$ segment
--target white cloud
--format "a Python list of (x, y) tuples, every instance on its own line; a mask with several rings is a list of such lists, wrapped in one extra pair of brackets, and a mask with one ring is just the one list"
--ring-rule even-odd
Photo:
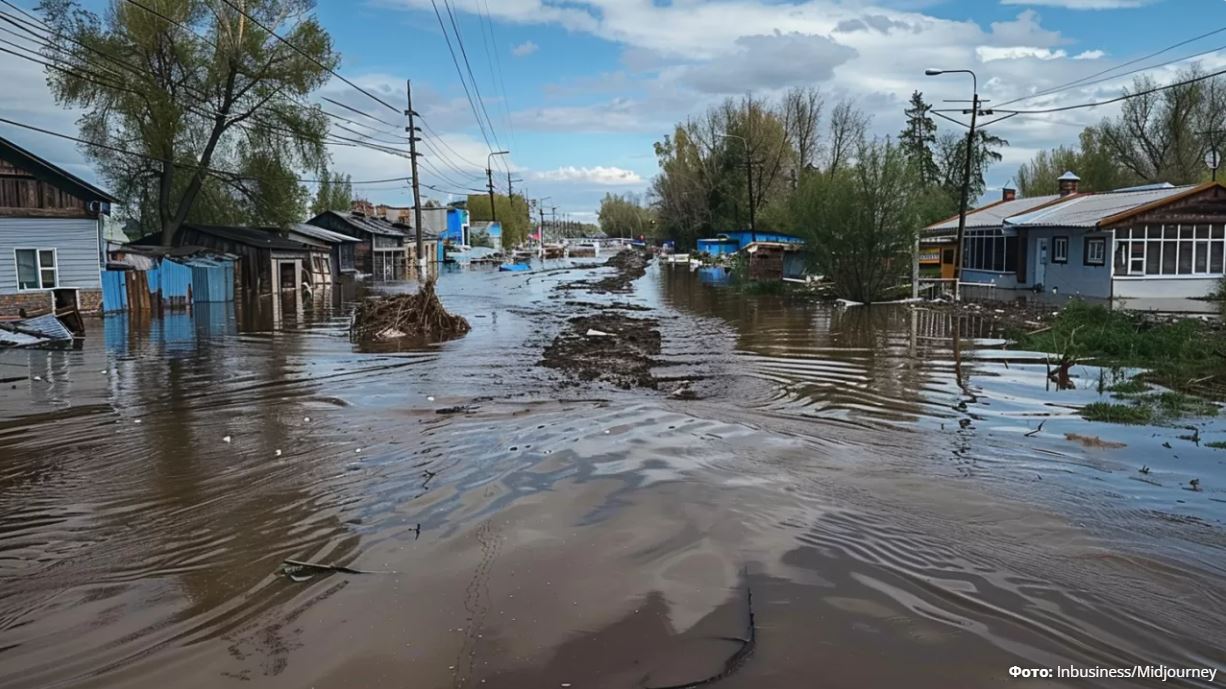
[(1063, 59), (1067, 57), (1066, 50), (1054, 50), (1029, 46), (1015, 46), (1003, 47), (981, 46), (976, 48), (976, 54), (981, 62), (986, 63), (1001, 60), (1029, 59), (1048, 60)]
[(1027, 5), (1053, 7), (1076, 10), (1098, 10), (1138, 8), (1151, 3), (1153, 0), (1002, 0), (1003, 5)]
[(1107, 54), (1101, 50), (1087, 50), (1076, 55), (1071, 59), (1078, 60), (1097, 60), (1102, 58)]
[(743, 93), (747, 91), (776, 89), (794, 85), (826, 81), (832, 77), (835, 68), (856, 56), (856, 51), (825, 36), (795, 33), (774, 33), (766, 35), (741, 36), (735, 40), (736, 51), (684, 70), (679, 80), (701, 92), (720, 94)]
[(553, 170), (543, 171), (532, 173), (532, 178), (539, 181), (593, 184), (604, 186), (633, 186), (643, 184), (643, 179), (636, 172), (629, 170), (611, 166), (580, 167), (574, 166), (564, 166)]
[(513, 47), (512, 54), (517, 57), (522, 57), (530, 55), (537, 52), (539, 50), (539, 46), (532, 41), (529, 40)]

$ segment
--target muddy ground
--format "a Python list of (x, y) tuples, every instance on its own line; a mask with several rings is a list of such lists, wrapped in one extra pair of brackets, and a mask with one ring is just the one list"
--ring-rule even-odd
[[(566, 306), (596, 312), (589, 315), (576, 316), (568, 319), (568, 326), (544, 351), (541, 365), (562, 371), (578, 381), (603, 381), (624, 389), (637, 388), (658, 389), (659, 383), (651, 370), (660, 363), (654, 358), (661, 352), (661, 336), (657, 319), (630, 316), (623, 312), (651, 311), (646, 307), (624, 303), (607, 304), (568, 300)], [(643, 276), (652, 257), (638, 250), (626, 250), (610, 258), (605, 265), (616, 269), (612, 274), (597, 280), (576, 280), (560, 284), (557, 288), (565, 290), (583, 290), (595, 293), (626, 293), (633, 290), (633, 282)]]

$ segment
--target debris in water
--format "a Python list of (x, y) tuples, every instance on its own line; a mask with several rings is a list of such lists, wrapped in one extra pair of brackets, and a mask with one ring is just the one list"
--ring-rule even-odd
[(231, 443), (232, 440), (231, 436), (227, 435), (222, 438), (223, 443)]
[(1097, 436), (1087, 436), (1074, 433), (1066, 433), (1065, 436), (1067, 440), (1079, 443), (1084, 447), (1102, 449), (1117, 449), (1127, 447), (1125, 443), (1104, 440)]
[(586, 334), (586, 336), (591, 337), (611, 337), (613, 334), (606, 332), (594, 329), (589, 329)]
[(283, 453), (281, 449), (276, 449), (275, 452), (275, 456), (277, 457), (281, 457)]
[(437, 409), (436, 414), (446, 415), (455, 414), (465, 414), (472, 413), (478, 410), (480, 408), (475, 405), (458, 405), (456, 406)]
[(355, 340), (387, 340), (412, 336), (432, 340), (444, 340), (461, 336), (470, 331), (470, 325), (463, 317), (449, 313), (443, 306), (435, 291), (435, 282), (431, 280), (423, 284), (418, 293), (370, 298), (360, 303), (354, 313), (351, 335)]
[(1189, 482), (1190, 490), (1195, 491), (1201, 491), (1200, 484), (1200, 479), (1191, 479)]
[(394, 572), (360, 570), (340, 565), (308, 562), (286, 559), (282, 563), (277, 572), (284, 575), (294, 582), (303, 582), (321, 574), (339, 573), (350, 574), (394, 574)]
[(1139, 469), (1139, 473), (1144, 474), (1142, 475), (1147, 475), (1151, 473), (1151, 469), (1148, 465), (1144, 465)]

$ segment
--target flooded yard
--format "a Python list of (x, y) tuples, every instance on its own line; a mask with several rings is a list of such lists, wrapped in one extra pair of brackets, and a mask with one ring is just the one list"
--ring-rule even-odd
[[(1226, 423), (1209, 416), (1167, 426), (1126, 426), (1082, 421), (1080, 406), (1108, 399), (1113, 372), (1077, 365), (1071, 390), (1055, 390), (1041, 355), (1002, 349), (990, 317), (959, 317), (903, 306), (843, 309), (787, 296), (748, 296), (679, 266), (651, 265), (628, 294), (559, 287), (609, 277), (608, 267), (505, 273), (475, 269), (441, 275), (438, 294), (473, 326), (467, 337), (431, 347), (362, 351), (347, 338), (349, 291), (328, 300), (259, 311), (211, 307), (144, 322), (121, 317), (94, 321), (80, 351), (0, 351), (0, 687), (656, 687), (908, 687), (1121, 685), (1119, 680), (1010, 680), (1009, 667), (1226, 666), (1226, 452), (1207, 445), (1226, 438)], [(670, 384), (657, 390), (582, 381), (541, 363), (543, 353), (575, 317), (618, 311), (655, 320), (661, 339), (651, 375)], [(339, 566), (352, 571), (311, 570), (285, 577), (284, 559)]]

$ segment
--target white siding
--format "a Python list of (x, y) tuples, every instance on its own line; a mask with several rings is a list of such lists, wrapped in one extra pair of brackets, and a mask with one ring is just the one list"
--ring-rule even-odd
[(99, 225), (96, 219), (4, 218), (0, 218), (0, 294), (13, 294), (17, 292), (16, 264), (14, 250), (18, 248), (56, 248), (59, 287), (67, 288), (100, 289), (99, 238)]

